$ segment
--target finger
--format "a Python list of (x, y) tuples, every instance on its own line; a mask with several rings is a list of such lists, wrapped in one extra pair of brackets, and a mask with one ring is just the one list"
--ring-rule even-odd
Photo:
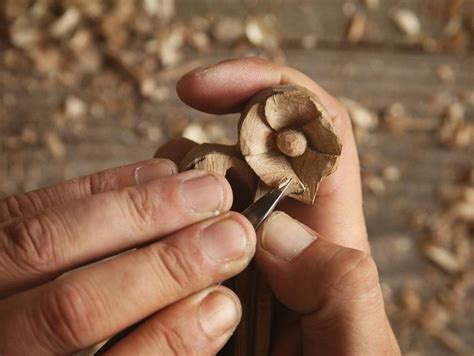
[(201, 111), (216, 114), (224, 114), (241, 111), (249, 99), (260, 91), (274, 85), (294, 83), (305, 87), (314, 92), (321, 98), (331, 113), (335, 114), (338, 105), (336, 100), (304, 74), (292, 68), (273, 63), (264, 59), (251, 57), (247, 58), (226, 60), (215, 65), (198, 68), (184, 75), (177, 83), (177, 93), (183, 102)]
[(82, 199), (95, 194), (118, 189), (137, 184), (140, 180), (142, 184), (149, 180), (171, 175), (177, 173), (177, 167), (172, 161), (161, 159), (153, 159), (119, 167), (110, 169), (87, 176), (66, 181), (50, 187), (43, 188), (29, 192), (8, 197), (0, 200), (0, 222), (4, 222), (17, 217), (31, 216), (41, 210), (55, 205), (59, 205), (69, 201)]
[(94, 261), (149, 242), (230, 209), (232, 202), (232, 190), (223, 176), (208, 174), (202, 171), (189, 171), (178, 175), (152, 181), (139, 186), (130, 187), (93, 196), (88, 199), (74, 201), (62, 206), (49, 208), (32, 217), (16, 221), (0, 230), (0, 295), (17, 291), (57, 277), (60, 273), (89, 262)]
[[(187, 104), (202, 111), (221, 114), (241, 110), (244, 104), (254, 95), (261, 90), (273, 85), (294, 83), (305, 87), (317, 94), (330, 113), (334, 128), (340, 137), (343, 147), (338, 169), (321, 183), (314, 206), (307, 206), (293, 200), (287, 200), (283, 206), (293, 216), (315, 229), (333, 242), (346, 246), (369, 251), (367, 235), (362, 208), (362, 198), (359, 161), (350, 119), (346, 111), (340, 103), (305, 75), (294, 69), (257, 58), (245, 58), (243, 59), (231, 60), (203, 69), (198, 69), (183, 76), (178, 83), (177, 88), (178, 95)], [(349, 228), (353, 234), (349, 237), (347, 233)]]
[(301, 327), (303, 338), (303, 353), (309, 353), (316, 348), (322, 354), (394, 354), (398, 349), (386, 316), (382, 294), (375, 263), (369, 255), (361, 251), (340, 246), (329, 242), (319, 236), (307, 227), (281, 212), (276, 212), (268, 219), (258, 233), (258, 244), (256, 256), (257, 263), (263, 272), (276, 296), (286, 307), (301, 314)]
[(174, 139), (166, 143), (157, 149), (156, 153), (155, 153), (154, 157), (159, 158), (165, 158), (174, 162), (178, 166), (183, 159), (186, 154), (193, 148), (199, 144), (193, 141), (183, 137)]
[(215, 355), (224, 345), (235, 329), (241, 317), (241, 306), (237, 297), (230, 289), (220, 287), (212, 287), (184, 299), (155, 314), (132, 333), (123, 339), (106, 354), (115, 355), (147, 354), (166, 355)]
[(182, 230), (160, 241), (137, 250), (74, 272), (46, 285), (4, 300), (0, 305), (0, 325), (10, 325), (0, 332), (0, 350), (4, 354), (28, 354), (27, 350), (35, 350), (35, 355), (68, 354), (92, 345), (113, 335), (123, 329), (180, 300), (189, 295), (233, 276), (245, 268), (255, 251), (255, 233), (251, 225), (243, 216), (236, 213), (230, 213), (199, 223)]

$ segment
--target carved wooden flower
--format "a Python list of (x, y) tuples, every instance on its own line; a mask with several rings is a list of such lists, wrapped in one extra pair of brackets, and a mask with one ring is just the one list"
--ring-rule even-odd
[(294, 85), (279, 85), (262, 91), (253, 98), (243, 112), (239, 124), (239, 143), (241, 152), (247, 162), (265, 185), (273, 188), (289, 178), (293, 178), (289, 191), (291, 197), (306, 203), (313, 203), (321, 180), (335, 170), (342, 148), (341, 142), (333, 129), (328, 112), (315, 94), (302, 87)]

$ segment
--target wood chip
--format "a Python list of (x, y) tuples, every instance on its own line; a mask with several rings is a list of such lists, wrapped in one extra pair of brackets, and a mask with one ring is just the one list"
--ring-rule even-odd
[(383, 176), (386, 181), (393, 182), (397, 181), (400, 179), (401, 175), (399, 168), (395, 166), (387, 166), (383, 171)]
[(160, 49), (159, 53), (161, 62), (164, 67), (167, 67), (175, 65), (181, 60), (182, 56), (181, 49), (184, 43), (184, 29), (180, 27), (172, 27), (169, 33), (162, 36), (160, 44)]
[(53, 23), (50, 30), (53, 37), (59, 38), (63, 38), (67, 36), (77, 27), (81, 20), (81, 15), (80, 11), (76, 8), (70, 7), (63, 13), (64, 14)]
[(367, 30), (367, 20), (366, 15), (360, 12), (356, 12), (353, 16), (348, 27), (346, 37), (347, 41), (351, 43), (358, 43), (363, 39), (365, 34)]
[(405, 34), (410, 37), (415, 37), (419, 35), (421, 31), (421, 25), (417, 15), (409, 9), (405, 8), (396, 9), (392, 14), (391, 17), (394, 22), (397, 26), (399, 30), (400, 30)]
[(448, 65), (444, 64), (439, 66), (436, 68), (436, 73), (439, 78), (443, 81), (446, 82), (450, 82), (454, 81), (455, 77), (455, 73), (453, 69)]
[(210, 141), (208, 136), (202, 126), (196, 123), (191, 123), (186, 127), (182, 133), (182, 136), (198, 143), (203, 143), (208, 142)]
[(75, 96), (68, 96), (65, 101), (64, 106), (64, 113), (67, 118), (76, 119), (83, 117), (86, 114), (88, 110), (88, 106), (87, 105), (84, 101), (79, 98)]
[(463, 269), (459, 262), (455, 255), (451, 252), (442, 247), (430, 244), (426, 244), (422, 249), (425, 256), (437, 266), (446, 272), (452, 274), (458, 273)]
[(439, 138), (441, 143), (451, 148), (467, 148), (474, 145), (474, 125), (464, 119), (465, 107), (459, 102), (455, 102), (449, 106), (445, 119), (439, 129)]
[(246, 36), (250, 43), (257, 47), (266, 49), (271, 50), (275, 50), (279, 48), (279, 37), (275, 28), (275, 18), (269, 15), (261, 17), (251, 17), (247, 22), (245, 28), (245, 32)]
[(371, 192), (375, 195), (379, 195), (384, 194), (386, 190), (386, 186), (385, 183), (382, 178), (372, 174), (366, 174), (362, 176), (363, 186), (368, 188), (370, 192)]
[(145, 11), (150, 15), (157, 16), (162, 20), (169, 21), (175, 14), (175, 0), (144, 0), (143, 3)]
[(363, 0), (364, 3), (366, 7), (370, 10), (375, 10), (379, 8), (380, 4), (380, 0)]
[(304, 49), (312, 49), (316, 48), (317, 44), (317, 37), (314, 35), (305, 35), (301, 40), (301, 44)]
[(55, 159), (61, 159), (65, 157), (67, 152), (66, 147), (66, 146), (60, 137), (57, 133), (53, 131), (48, 131), (50, 132), (45, 133), (43, 139), (47, 148), (51, 154)]
[(359, 103), (351, 99), (341, 97), (340, 100), (346, 107), (348, 111), (352, 121), (355, 127), (366, 130), (372, 130), (377, 128), (379, 121), (378, 116)]
[(220, 17), (216, 22), (212, 28), (212, 35), (215, 40), (220, 43), (228, 45), (236, 42), (245, 36), (245, 28), (244, 24), (241, 20), (237, 18), (227, 17)]
[(38, 141), (39, 137), (37, 132), (31, 128), (29, 127), (24, 127), (21, 132), (20, 137), (22, 141), (23, 142), (30, 145), (34, 145), (38, 143)]

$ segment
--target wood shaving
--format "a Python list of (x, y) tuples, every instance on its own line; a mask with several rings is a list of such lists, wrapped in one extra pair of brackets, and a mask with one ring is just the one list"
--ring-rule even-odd
[(377, 195), (381, 195), (385, 193), (386, 189), (386, 185), (384, 181), (381, 177), (371, 174), (364, 174), (362, 178), (363, 184), (363, 186), (369, 190), (372, 194)]
[(305, 35), (301, 40), (301, 44), (304, 49), (312, 49), (316, 48), (317, 44), (317, 37), (314, 35)]
[(215, 40), (220, 43), (227, 44), (232, 44), (243, 38), (246, 30), (244, 24), (241, 20), (237, 18), (224, 17), (218, 19), (212, 28), (212, 35)]
[(353, 16), (348, 27), (346, 38), (348, 42), (352, 43), (356, 43), (360, 42), (363, 38), (366, 32), (367, 28), (367, 20), (366, 16), (362, 13), (356, 12)]
[(418, 17), (414, 12), (409, 9), (405, 8), (401, 8), (394, 11), (391, 16), (392, 19), (397, 26), (399, 30), (405, 34), (410, 37), (415, 37), (421, 34), (421, 24)]
[(442, 269), (447, 272), (453, 274), (460, 272), (462, 268), (456, 256), (449, 251), (441, 247), (434, 245), (427, 245), (423, 247), (423, 251), (426, 257)]
[(279, 47), (279, 38), (275, 28), (275, 18), (268, 15), (263, 17), (251, 17), (247, 22), (245, 28), (245, 33), (249, 42), (255, 46), (260, 48), (264, 48), (270, 50), (277, 50)]
[(83, 117), (86, 114), (88, 109), (87, 105), (84, 101), (79, 98), (75, 96), (68, 96), (65, 101), (64, 106), (64, 113), (67, 118), (76, 119)]
[(410, 131), (435, 131), (439, 129), (440, 125), (440, 119), (436, 117), (413, 117), (406, 113), (405, 109), (401, 103), (393, 103), (383, 110), (382, 121), (383, 126), (389, 130), (395, 133)]
[(370, 10), (377, 10), (379, 8), (380, 4), (380, 0), (363, 0), (364, 3), (366, 7)]
[(465, 108), (460, 102), (456, 102), (449, 106), (447, 113), (442, 124), (439, 129), (439, 138), (441, 143), (451, 148), (468, 148), (474, 144), (474, 125), (471, 123), (466, 121), (464, 117), (465, 113)]
[(47, 148), (53, 157), (54, 158), (59, 160), (65, 157), (66, 153), (66, 147), (64, 143), (60, 137), (56, 132), (52, 131), (45, 133), (44, 137), (43, 138), (45, 144)]
[(455, 73), (453, 69), (448, 65), (444, 64), (437, 67), (436, 72), (437, 76), (443, 81), (446, 82), (450, 82), (454, 81), (455, 77)]
[(201, 125), (200, 125), (196, 123), (192, 123), (187, 126), (182, 133), (182, 136), (198, 143), (203, 143), (210, 142), (210, 140), (206, 132)]
[(386, 167), (385, 167), (383, 171), (383, 177), (386, 181), (393, 182), (397, 181), (400, 179), (401, 175), (401, 173), (398, 167), (391, 165)]
[(378, 116), (365, 107), (361, 104), (351, 99), (341, 97), (340, 101), (344, 104), (348, 111), (352, 121), (356, 128), (367, 130), (372, 130), (377, 128), (379, 123)]
[(63, 38), (70, 34), (79, 24), (81, 20), (81, 14), (79, 10), (73, 7), (66, 10), (62, 16), (52, 23), (51, 28), (51, 36), (58, 38)]

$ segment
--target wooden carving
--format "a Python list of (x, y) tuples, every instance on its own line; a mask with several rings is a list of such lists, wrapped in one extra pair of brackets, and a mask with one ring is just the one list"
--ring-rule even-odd
[(272, 188), (277, 186), (288, 178), (292, 178), (292, 183), (289, 189), (290, 197), (294, 198), (308, 204), (313, 203), (321, 180), (336, 169), (342, 146), (332, 127), (328, 113), (315, 94), (301, 87), (294, 85), (280, 85), (265, 90), (256, 95), (250, 102), (242, 114), (239, 125), (239, 141), (240, 149), (247, 162), (265, 185)]
[[(304, 203), (310, 204), (314, 203), (319, 185), (322, 179), (335, 171), (342, 148), (341, 143), (332, 126), (328, 112), (315, 94), (304, 88), (296, 85), (278, 85), (264, 90), (253, 97), (242, 112), (238, 127), (238, 143), (233, 146), (206, 143), (192, 148), (181, 161), (180, 170), (201, 169), (224, 175), (230, 181), (234, 194), (234, 202), (232, 210), (242, 211), (261, 195), (292, 177), (292, 181), (289, 191), (289, 196)], [(241, 300), (243, 307), (243, 315), (242, 320), (231, 341), (221, 353), (227, 355), (267, 355), (270, 350), (272, 300), (270, 291), (253, 263), (246, 270), (226, 284), (235, 290)]]

